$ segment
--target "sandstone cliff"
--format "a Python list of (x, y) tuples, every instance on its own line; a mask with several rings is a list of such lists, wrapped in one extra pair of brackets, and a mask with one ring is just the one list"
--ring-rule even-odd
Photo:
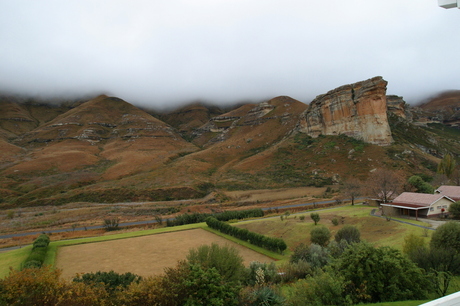
[(410, 106), (404, 101), (403, 97), (395, 95), (388, 95), (387, 98), (387, 105), (388, 111), (411, 122), (413, 118), (412, 119), (412, 114), (410, 111)]
[(335, 135), (344, 134), (356, 138), (361, 139), (366, 142), (379, 145), (388, 145), (392, 143), (391, 131), (387, 119), (386, 81), (381, 77), (375, 77), (365, 81), (339, 87), (315, 98), (311, 103), (306, 111), (302, 115), (298, 126), (298, 130), (311, 136), (316, 137), (320, 135)]

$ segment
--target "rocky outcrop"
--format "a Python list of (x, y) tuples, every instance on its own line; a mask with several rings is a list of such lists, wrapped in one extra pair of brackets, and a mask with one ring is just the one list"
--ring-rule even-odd
[(412, 114), (409, 109), (409, 105), (404, 101), (403, 97), (394, 95), (388, 95), (387, 98), (387, 109), (389, 112), (394, 114), (409, 121), (412, 121)]
[(302, 115), (298, 126), (298, 130), (311, 136), (316, 137), (320, 135), (335, 135), (344, 134), (364, 141), (370, 143), (380, 145), (388, 145), (392, 143), (391, 131), (388, 122), (387, 116), (386, 81), (381, 77), (375, 77), (365, 81), (339, 87), (315, 98), (311, 103), (306, 111)]

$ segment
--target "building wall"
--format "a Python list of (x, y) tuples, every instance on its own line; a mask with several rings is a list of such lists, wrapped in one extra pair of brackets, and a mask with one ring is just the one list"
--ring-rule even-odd
[(429, 210), (428, 211), (428, 217), (436, 215), (441, 215), (442, 213), (442, 208), (444, 208), (444, 213), (447, 213), (450, 205), (452, 203), (451, 201), (444, 198), (443, 198), (431, 205)]

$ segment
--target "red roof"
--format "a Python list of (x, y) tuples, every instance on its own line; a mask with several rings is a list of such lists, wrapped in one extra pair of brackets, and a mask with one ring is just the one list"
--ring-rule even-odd
[(456, 201), (459, 201), (460, 199), (460, 186), (452, 186), (445, 185), (441, 186), (435, 191), (443, 195), (447, 196), (452, 199)]
[(410, 207), (428, 207), (442, 198), (447, 196), (440, 194), (427, 194), (419, 193), (405, 192), (400, 195), (394, 199), (391, 205), (405, 206)]

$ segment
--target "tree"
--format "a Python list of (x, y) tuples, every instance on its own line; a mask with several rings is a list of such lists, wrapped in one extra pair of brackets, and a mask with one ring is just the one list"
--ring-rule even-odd
[(372, 173), (370, 177), (367, 185), (368, 189), (368, 193), (375, 197), (379, 199), (384, 203), (387, 203), (399, 193), (403, 184), (403, 180), (401, 176), (394, 172), (389, 170), (383, 169), (379, 169)]
[(423, 238), (412, 233), (404, 237), (403, 252), (404, 253), (410, 257), (412, 253), (416, 252), (420, 249), (424, 249), (426, 248), (424, 239)]
[(430, 245), (431, 249), (435, 248), (452, 249), (459, 253), (460, 253), (460, 223), (454, 221), (450, 221), (438, 227), (436, 231), (433, 233)]
[(452, 279), (454, 275), (458, 275), (460, 271), (460, 256), (454, 249), (434, 248), (419, 247), (411, 251), (409, 254), (410, 259), (427, 272), (430, 281), (436, 293), (440, 296), (444, 296), (448, 290)]
[(310, 216), (313, 221), (314, 221), (315, 225), (318, 225), (316, 224), (320, 221), (320, 217), (318, 213), (311, 213)]
[(118, 230), (119, 228), (119, 219), (117, 218), (112, 218), (110, 219), (104, 219), (104, 223), (103, 226), (106, 230), (107, 231), (111, 231)]
[(347, 291), (351, 296), (353, 303), (358, 303), (363, 302), (372, 303), (390, 301), (399, 301), (411, 299), (422, 299), (426, 297), (429, 283), (427, 278), (420, 269), (409, 259), (398, 250), (388, 247), (382, 247), (376, 248), (365, 242), (361, 242), (349, 246), (332, 266), (333, 270), (338, 271), (347, 284)]
[(411, 176), (408, 180), (408, 183), (414, 187), (417, 193), (424, 193), (433, 194), (434, 192), (434, 187), (430, 184), (424, 181), (420, 176), (414, 175), (415, 176)]
[(345, 196), (351, 199), (352, 205), (354, 205), (355, 198), (361, 196), (363, 183), (359, 180), (355, 178), (351, 178), (344, 182), (343, 192)]
[(195, 249), (191, 249), (187, 256), (187, 260), (191, 265), (197, 264), (206, 269), (215, 268), (226, 282), (240, 282), (244, 274), (245, 268), (243, 263), (243, 259), (236, 248), (229, 246), (220, 246), (214, 243), (210, 245), (203, 245)]
[(452, 155), (450, 154), (445, 154), (443, 158), (438, 165), (438, 167), (437, 171), (439, 174), (443, 174), (447, 176), (450, 179), (456, 167), (456, 162)]
[(348, 244), (360, 242), (360, 232), (355, 226), (351, 225), (346, 225), (340, 229), (336, 234), (334, 237), (336, 242), (339, 243), (341, 240), (345, 240)]
[(456, 201), (458, 202), (453, 203), (450, 205), (448, 210), (450, 214), (451, 214), (454, 219), (460, 219), (460, 201)]
[(310, 233), (311, 237), (311, 242), (318, 245), (323, 246), (323, 247), (327, 245), (330, 239), (331, 235), (329, 229), (323, 226), (319, 226), (321, 227), (316, 227), (312, 229)]

